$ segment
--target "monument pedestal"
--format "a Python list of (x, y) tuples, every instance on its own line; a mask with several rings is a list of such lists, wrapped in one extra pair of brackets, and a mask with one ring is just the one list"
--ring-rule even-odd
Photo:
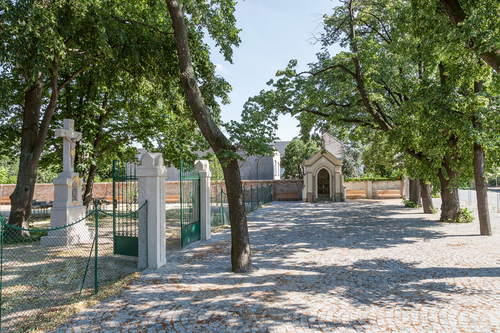
[[(66, 226), (84, 218), (86, 214), (86, 209), (82, 202), (82, 188), (78, 173), (72, 172), (63, 172), (58, 174), (58, 177), (53, 180), (54, 186), (54, 201), (50, 216), (50, 229)], [(89, 242), (92, 238), (85, 220), (82, 220), (81, 222), (67, 228), (49, 231), (49, 235), (41, 238), (41, 245), (48, 246), (65, 246), (85, 242)]]

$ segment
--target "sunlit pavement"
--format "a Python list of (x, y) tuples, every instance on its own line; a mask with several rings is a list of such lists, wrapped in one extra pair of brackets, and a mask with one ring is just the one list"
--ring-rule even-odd
[(423, 215), (421, 209), (404, 208), (399, 200), (370, 201), (361, 200), (342, 203), (274, 203), (248, 215), (253, 262), (259, 269), (249, 274), (230, 274), (230, 230), (219, 232), (208, 242), (198, 242), (169, 256), (165, 268), (147, 272), (122, 293), (81, 312), (56, 332), (500, 332), (500, 214), (492, 213), (494, 237), (480, 236), (478, 223), (452, 224), (437, 222), (439, 215)]

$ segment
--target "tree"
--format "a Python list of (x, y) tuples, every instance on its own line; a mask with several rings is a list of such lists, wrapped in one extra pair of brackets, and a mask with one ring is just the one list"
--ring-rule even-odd
[[(324, 44), (324, 51), (318, 55), (318, 61), (310, 65), (310, 70), (299, 73), (295, 71), (296, 61), (291, 61), (286, 69), (277, 73), (279, 80), (270, 82), (274, 90), (266, 91), (251, 99), (269, 112), (291, 113), (299, 119), (304, 133), (314, 127), (321, 128), (332, 126), (348, 128), (353, 138), (371, 137), (374, 132), (382, 133), (398, 152), (412, 157), (416, 176), (426, 179), (438, 177), (441, 186), (442, 202), (441, 221), (455, 221), (459, 214), (458, 186), (461, 179), (467, 179), (471, 174), (473, 143), (471, 114), (477, 113), (483, 120), (492, 113), (477, 105), (478, 96), (473, 95), (470, 88), (478, 78), (491, 81), (473, 58), (461, 51), (442, 49), (454, 35), (430, 38), (425, 29), (429, 30), (429, 25), (438, 26), (435, 16), (430, 16), (425, 26), (411, 19), (423, 14), (413, 11), (409, 3), (402, 1), (394, 2), (380, 1), (376, 3), (352, 0), (337, 8), (332, 16), (325, 16), (325, 31), (318, 40)], [(350, 52), (344, 51), (331, 57), (327, 48), (334, 43), (350, 48)]]
[(358, 178), (361, 174), (361, 168), (363, 164), (363, 151), (362, 147), (358, 147), (353, 143), (344, 143), (342, 146), (343, 155), (343, 159), (342, 172), (346, 178)]
[[(439, 3), (445, 11), (451, 22), (461, 36), (464, 46), (479, 55), (480, 58), (494, 70), (497, 71), (500, 65), (500, 39), (498, 38), (500, 30), (500, 26), (498, 23), (498, 17), (500, 13), (500, 9), (497, 2), (488, 0), (476, 1), (462, 1), (464, 6), (461, 5), (459, 0), (441, 0)], [(419, 2), (418, 6), (423, 5)]]
[(313, 140), (309, 140), (305, 142), (298, 137), (294, 137), (286, 147), (284, 156), (281, 160), (281, 165), (284, 169), (283, 177), (286, 179), (303, 179), (305, 172), (303, 165), (304, 161), (309, 158), (320, 150), (320, 146)]
[[(220, 130), (209, 111), (199, 87), (191, 56), (192, 38), (188, 37), (188, 27), (185, 22), (186, 18), (184, 14), (186, 10), (196, 20), (197, 14), (201, 20), (211, 18), (215, 21), (208, 27), (208, 31), (221, 47), (227, 60), (231, 60), (231, 45), (238, 45), (239, 41), (237, 30), (234, 26), (234, 2), (230, 0), (224, 0), (213, 2), (212, 7), (196, 6), (193, 2), (188, 6), (180, 4), (178, 0), (165, 0), (172, 20), (172, 25), (179, 63), (181, 83), (186, 93), (193, 115), (197, 122), (200, 129), (222, 165), (228, 198), (232, 245), (231, 250), (231, 259), (232, 271), (236, 273), (252, 271), (252, 267), (250, 245), (241, 179), (236, 152), (245, 142), (251, 142), (253, 139), (240, 130), (239, 137), (243, 139), (238, 145), (233, 144)], [(255, 119), (259, 117), (254, 117), (253, 126), (246, 127), (250, 130), (255, 130)], [(246, 151), (251, 154), (251, 146)], [(234, 123), (233, 130), (238, 128)], [(268, 145), (264, 142), (261, 146)]]
[(81, 1), (68, 2), (64, 1), (15, 1), (3, 0), (0, 12), (1, 19), (0, 30), (0, 57), (2, 64), (0, 75), (0, 85), (2, 89), (2, 99), (0, 109), (4, 115), (17, 114), (17, 122), (21, 125), (19, 165), (16, 187), (11, 196), (11, 210), (8, 223), (27, 228), (39, 160), (43, 150), (49, 128), (61, 90), (77, 76), (85, 70), (90, 62), (95, 61), (114, 48), (120, 46), (111, 44), (111, 41), (102, 35), (101, 5), (106, 6), (100, 3)]

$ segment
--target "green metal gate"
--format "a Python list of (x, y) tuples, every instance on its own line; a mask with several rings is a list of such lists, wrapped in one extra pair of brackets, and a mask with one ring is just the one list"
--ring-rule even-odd
[(113, 163), (113, 253), (118, 254), (132, 256), (138, 256), (138, 212), (138, 184), (136, 172), (138, 166), (134, 163), (126, 163), (114, 160)]
[(200, 239), (200, 176), (198, 171), (186, 168), (181, 160), (180, 177), (180, 188), (181, 214), (181, 246), (184, 247), (190, 243)]

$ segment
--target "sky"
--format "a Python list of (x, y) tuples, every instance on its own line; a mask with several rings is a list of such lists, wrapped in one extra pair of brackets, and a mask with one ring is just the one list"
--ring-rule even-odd
[[(338, 5), (338, 1), (322, 0), (309, 0), (305, 1), (289, 0), (240, 0), (236, 6), (235, 14), (237, 21), (236, 26), (243, 31), (240, 32), (241, 43), (239, 47), (234, 49), (233, 64), (226, 62), (216, 49), (212, 49), (211, 60), (217, 67), (217, 74), (222, 76), (232, 85), (233, 90), (229, 95), (231, 105), (222, 105), (222, 119), (225, 123), (230, 120), (240, 120), (243, 107), (248, 98), (257, 95), (261, 90), (270, 88), (265, 84), (271, 79), (275, 78), (276, 70), (285, 69), (290, 59), (298, 59), (297, 69), (301, 71), (307, 69), (307, 64), (315, 61), (317, 52), (321, 50), (319, 43), (314, 44), (314, 36), (320, 34), (322, 30), (323, 14), (332, 14), (332, 8)], [(298, 121), (289, 116), (280, 116), (277, 133), (280, 140), (290, 140), (299, 134)]]

